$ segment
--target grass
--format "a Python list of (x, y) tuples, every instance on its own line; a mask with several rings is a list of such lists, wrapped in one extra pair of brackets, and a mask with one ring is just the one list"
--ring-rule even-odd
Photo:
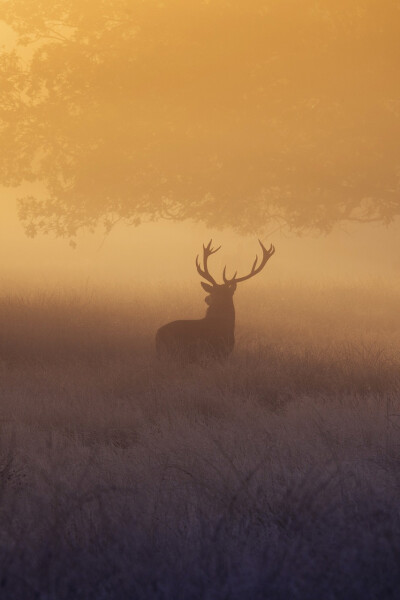
[(265, 289), (244, 288), (237, 292), (237, 337), (235, 353), (225, 364), (194, 365), (183, 370), (171, 363), (158, 363), (153, 354), (154, 330), (169, 319), (202, 316), (199, 296), (183, 288), (139, 290), (127, 297), (109, 294), (46, 294), (27, 297), (4, 295), (0, 300), (0, 593), (2, 598), (91, 599), (308, 599), (396, 599), (400, 585), (399, 555), (400, 541), (400, 359), (399, 288), (385, 285), (335, 285), (310, 288), (284, 284)]

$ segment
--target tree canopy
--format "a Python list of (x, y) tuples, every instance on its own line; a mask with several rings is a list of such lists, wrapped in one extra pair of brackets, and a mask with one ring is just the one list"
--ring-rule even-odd
[(400, 85), (399, 68), (400, 10), (398, 0), (250, 0), (0, 0), (1, 18), (17, 32), (17, 47), (0, 53), (0, 183), (10, 187), (33, 181), (43, 185), (43, 196), (20, 198), (19, 212), (29, 234), (48, 230), (72, 237), (80, 227), (102, 224), (108, 229), (120, 218), (129, 222), (161, 218), (201, 220), (214, 227), (230, 226), (242, 231), (261, 231), (276, 221), (296, 230), (311, 228), (327, 231), (337, 222), (345, 219), (392, 221), (400, 212)]

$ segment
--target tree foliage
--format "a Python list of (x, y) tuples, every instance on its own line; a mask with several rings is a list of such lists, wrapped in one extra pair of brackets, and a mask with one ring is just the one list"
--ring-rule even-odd
[(338, 221), (347, 219), (391, 221), (400, 211), (400, 174), (399, 143), (400, 87), (398, 49), (400, 14), (398, 0), (327, 0), (323, 2), (306, 0), (165, 0), (0, 0), (1, 16), (19, 35), (16, 49), (0, 54), (0, 184), (17, 187), (25, 182), (40, 182), (47, 193), (20, 199), (20, 215), (32, 236), (41, 229), (72, 237), (81, 226), (95, 227), (100, 221), (108, 229), (120, 218), (133, 223), (161, 217), (201, 220), (215, 227), (231, 226), (243, 231), (262, 230), (276, 220), (298, 230), (309, 228), (328, 230)]

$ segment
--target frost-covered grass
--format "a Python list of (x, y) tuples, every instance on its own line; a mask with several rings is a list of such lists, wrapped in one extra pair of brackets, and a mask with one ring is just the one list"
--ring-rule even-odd
[(28, 298), (6, 295), (0, 298), (0, 593), (1, 599), (161, 599), (166, 600), (229, 599), (314, 600), (396, 598), (400, 587), (400, 289), (386, 286), (333, 286), (308, 288), (285, 285), (255, 289), (250, 286), (237, 292), (237, 347), (227, 363), (185, 367), (157, 362), (153, 354), (154, 329), (171, 318), (202, 316), (201, 295), (186, 289), (140, 290), (125, 298), (110, 295), (39, 295)]

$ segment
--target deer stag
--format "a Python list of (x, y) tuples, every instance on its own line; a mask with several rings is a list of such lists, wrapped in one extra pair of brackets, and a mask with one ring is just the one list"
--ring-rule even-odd
[(156, 348), (158, 356), (170, 355), (180, 359), (185, 362), (194, 362), (202, 358), (225, 358), (232, 352), (234, 345), (235, 312), (233, 298), (237, 284), (251, 278), (262, 271), (269, 259), (276, 251), (273, 245), (267, 250), (259, 239), (262, 252), (262, 259), (257, 267), (258, 255), (254, 261), (250, 272), (247, 276), (236, 277), (237, 271), (231, 279), (226, 278), (226, 266), (223, 270), (223, 284), (218, 284), (208, 270), (208, 258), (221, 248), (213, 249), (211, 239), (207, 246), (203, 246), (203, 268), (200, 264), (198, 255), (196, 261), (197, 272), (209, 283), (201, 282), (203, 288), (209, 295), (204, 299), (208, 307), (204, 319), (194, 320), (178, 320), (167, 324), (158, 329), (156, 336)]

